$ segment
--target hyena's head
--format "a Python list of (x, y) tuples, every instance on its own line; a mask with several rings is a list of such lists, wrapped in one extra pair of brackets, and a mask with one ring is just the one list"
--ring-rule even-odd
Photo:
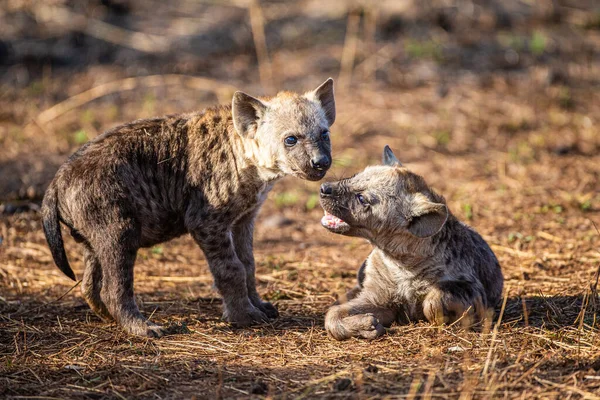
[(345, 235), (363, 237), (377, 244), (397, 237), (427, 238), (439, 232), (445, 224), (449, 214), (444, 199), (429, 188), (421, 176), (415, 174), (404, 168), (387, 145), (384, 150), (382, 166), (370, 166), (360, 173), (350, 178), (335, 182), (324, 183), (321, 187), (321, 204), (326, 213), (321, 222), (323, 226), (332, 232)]
[(316, 89), (304, 94), (281, 92), (274, 97), (257, 99), (242, 92), (236, 92), (233, 97), (232, 108), (234, 126), (237, 133), (254, 144), (253, 155), (261, 166), (281, 174), (290, 174), (313, 181), (322, 179), (332, 164), (329, 127), (335, 122), (335, 104), (333, 86), (331, 77)]

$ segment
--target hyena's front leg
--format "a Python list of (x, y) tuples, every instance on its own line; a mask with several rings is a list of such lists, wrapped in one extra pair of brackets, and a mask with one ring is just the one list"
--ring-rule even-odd
[(244, 265), (246, 272), (246, 285), (249, 298), (252, 304), (266, 314), (270, 318), (277, 318), (279, 314), (277, 310), (271, 303), (262, 301), (256, 289), (255, 270), (255, 262), (253, 254), (253, 243), (254, 221), (257, 213), (253, 212), (244, 216), (237, 221), (233, 229), (233, 237), (235, 250), (240, 260)]
[(389, 327), (393, 323), (396, 318), (396, 312), (390, 308), (373, 304), (362, 291), (357, 297), (344, 304), (332, 306), (328, 311), (325, 318), (325, 327), (328, 333), (334, 338), (338, 340), (343, 340), (352, 337), (358, 337), (368, 339), (375, 339), (385, 333), (385, 327)]
[(239, 327), (246, 326), (268, 321), (268, 317), (258, 308), (252, 304), (249, 298), (246, 280), (246, 268), (236, 254), (231, 231), (225, 231), (209, 232), (191, 231), (192, 236), (202, 249), (206, 257), (217, 288), (223, 298), (224, 310), (223, 319)]
[(363, 285), (365, 278), (366, 261), (362, 263), (362, 264), (357, 273), (357, 285), (351, 289), (344, 295), (339, 298), (334, 304), (335, 305), (345, 303), (357, 297), (363, 289)]

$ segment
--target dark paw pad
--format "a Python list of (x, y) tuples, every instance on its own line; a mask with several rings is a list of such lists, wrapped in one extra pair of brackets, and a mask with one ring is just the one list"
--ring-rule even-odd
[(276, 307), (270, 303), (268, 302), (262, 302), (259, 308), (269, 319), (274, 319), (279, 317), (279, 313)]
[(269, 321), (267, 315), (257, 308), (253, 306), (246, 309), (227, 311), (223, 314), (223, 319), (230, 323), (236, 327), (244, 327), (261, 324)]

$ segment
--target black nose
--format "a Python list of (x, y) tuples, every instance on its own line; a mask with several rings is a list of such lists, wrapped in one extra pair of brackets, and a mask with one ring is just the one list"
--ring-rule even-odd
[(330, 167), (331, 163), (331, 159), (327, 156), (321, 156), (311, 160), (311, 164), (313, 168), (322, 171), (322, 170), (326, 170)]
[(323, 183), (320, 188), (321, 197), (322, 196), (328, 196), (332, 195), (333, 191), (333, 189), (330, 183)]

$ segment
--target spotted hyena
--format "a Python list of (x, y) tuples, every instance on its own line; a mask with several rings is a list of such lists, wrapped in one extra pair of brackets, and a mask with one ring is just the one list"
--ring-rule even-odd
[(210, 108), (200, 112), (135, 121), (112, 129), (84, 145), (61, 166), (45, 195), (42, 209), (44, 230), (55, 262), (64, 273), (75, 279), (66, 257), (59, 223), (64, 224), (84, 249), (85, 267), (82, 283), (82, 294), (92, 309), (104, 319), (114, 320), (127, 331), (138, 335), (161, 336), (164, 329), (144, 318), (134, 300), (134, 264), (138, 248), (152, 246), (189, 232), (205, 254), (217, 288), (224, 299), (224, 318), (235, 325), (244, 326), (278, 317), (275, 306), (261, 300), (255, 285), (255, 266), (253, 254), (253, 230), (255, 217), (275, 182), (286, 174), (313, 181), (323, 179), (331, 164), (331, 147), (329, 129), (336, 118), (333, 83), (330, 78), (315, 90), (302, 94), (282, 92), (271, 98), (256, 98), (241, 92), (235, 92), (231, 105)]
[(321, 184), (321, 204), (325, 211), (321, 224), (332, 232), (344, 235), (364, 237), (376, 247), (359, 270), (357, 287), (347, 294), (347, 302), (331, 307), (326, 316), (325, 325), (328, 332), (335, 338), (340, 340), (352, 337), (374, 338), (380, 335), (395, 321), (412, 321), (424, 319), (436, 324), (451, 323), (459, 319), (469, 324), (483, 319), (500, 299), (503, 287), (503, 278), (499, 264), (492, 250), (477, 232), (456, 219), (449, 210), (443, 197), (429, 188), (422, 177), (411, 172), (398, 161), (387, 145), (384, 151), (384, 165), (369, 167), (353, 177), (336, 182)]

